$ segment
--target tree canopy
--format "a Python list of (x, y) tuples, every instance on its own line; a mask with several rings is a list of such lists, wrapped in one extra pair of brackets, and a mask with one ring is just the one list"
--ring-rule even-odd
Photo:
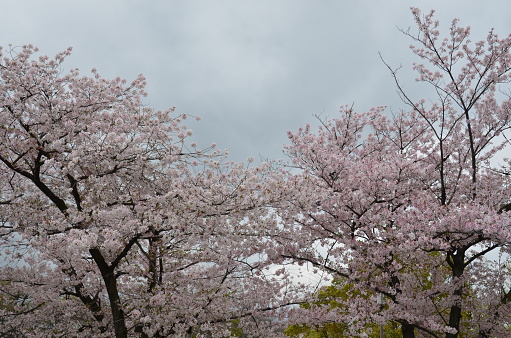
[[(415, 8), (411, 9), (418, 31), (403, 31), (415, 44), (410, 48), (419, 60), (413, 67), (418, 74), (417, 83), (432, 92), (434, 97), (416, 98), (399, 77), (399, 70), (384, 62), (406, 107), (398, 111), (378, 106), (362, 114), (345, 105), (336, 119), (322, 119), (316, 132), (309, 125), (288, 134), (290, 144), (284, 148), (290, 160), (284, 169), (279, 163), (252, 164), (227, 162), (225, 153), (212, 146), (201, 148), (188, 140), (192, 133), (184, 124), (188, 116), (171, 109), (158, 111), (143, 104), (145, 81), (141, 75), (131, 83), (119, 78), (107, 80), (94, 69), (89, 77), (62, 68), (70, 49), (51, 58), (39, 55), (32, 45), (0, 51), (0, 335), (8, 337), (106, 337), (279, 336), (289, 323), (287, 334), (327, 334), (366, 337), (380, 325), (390, 325), (387, 332), (405, 337), (508, 337), (510, 332), (511, 292), (508, 261), (511, 239), (511, 160), (505, 157), (510, 150), (511, 100), (507, 86), (511, 79), (511, 36), (500, 39), (492, 29), (483, 42), (469, 41), (470, 30), (453, 21), (444, 38), (432, 12), (424, 14)], [(312, 294), (303, 281), (293, 280), (291, 267), (306, 264), (334, 279), (334, 285)]]
[[(360, 334), (366, 323), (400, 322), (403, 337), (477, 337), (508, 337), (511, 291), (505, 263), (496, 259), (499, 253), (506, 257), (510, 248), (511, 225), (508, 211), (511, 199), (509, 159), (505, 157), (510, 148), (511, 102), (506, 84), (511, 80), (511, 37), (500, 38), (491, 30), (484, 41), (472, 43), (469, 39), (470, 28), (460, 27), (454, 19), (446, 37), (442, 37), (432, 12), (424, 15), (414, 7), (413, 13), (419, 32), (402, 31), (413, 40), (412, 50), (423, 63), (414, 63), (418, 83), (431, 87), (436, 97), (414, 99), (399, 79), (399, 70), (388, 66), (406, 108), (397, 112), (377, 107), (365, 113), (357, 113), (350, 107), (344, 107), (339, 118), (324, 119), (316, 133), (308, 126), (288, 135), (291, 143), (286, 149), (299, 173), (289, 177), (289, 183), (300, 192), (280, 209), (285, 231), (278, 247), (281, 260), (308, 263), (352, 284), (356, 292), (338, 308), (319, 307), (312, 316), (306, 311), (298, 312), (297, 320), (310, 325), (332, 322), (348, 323), (353, 336)], [(376, 300), (377, 295), (383, 295), (387, 306), (380, 310)]]
[(71, 50), (58, 54), (55, 58), (34, 57), (38, 50), (30, 45), (2, 52), (0, 63), (0, 199), (2, 282), (1, 335), (44, 337), (49, 331), (53, 336), (157, 337), (190, 334), (195, 330), (226, 333), (235, 318), (248, 333), (251, 327), (263, 330), (265, 323), (259, 324), (257, 311), (270, 309), (282, 299), (264, 271), (257, 226), (264, 227), (274, 219), (267, 206), (277, 199), (279, 182), (266, 163), (258, 167), (225, 162), (225, 154), (213, 147), (202, 149), (186, 140), (192, 133), (183, 123), (187, 116), (174, 114), (174, 109), (158, 112), (142, 104), (145, 82), (142, 76), (130, 83), (122, 79), (106, 80), (93, 69), (91, 77), (80, 76), (76, 69), (65, 74), (61, 66)]

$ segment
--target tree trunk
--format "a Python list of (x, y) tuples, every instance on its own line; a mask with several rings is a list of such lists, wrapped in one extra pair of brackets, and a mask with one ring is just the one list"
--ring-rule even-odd
[(128, 336), (124, 313), (120, 305), (120, 298), (117, 286), (117, 281), (114, 272), (114, 268), (108, 265), (104, 259), (101, 253), (98, 249), (90, 249), (89, 251), (91, 254), (100, 271), (106, 287), (109, 299), (116, 338), (127, 338)]
[(413, 325), (406, 323), (402, 323), (401, 326), (402, 337), (405, 338), (415, 338), (415, 330)]
[[(449, 326), (456, 329), (458, 332), (454, 334), (450, 333), (446, 333), (446, 338), (457, 338), (458, 336), (460, 323), (462, 315), (461, 307), (456, 305), (451, 306), (449, 321)], [(462, 289), (461, 288), (457, 290), (456, 290), (455, 294), (457, 294), (457, 291)]]
[[(445, 338), (457, 338), (459, 332), (460, 324), (462, 316), (461, 299), (463, 292), (463, 284), (461, 284), (454, 290), (453, 295), (457, 298), (455, 303), (451, 306), (449, 318), (449, 326), (457, 330), (457, 333), (447, 333)], [(465, 260), (465, 250), (459, 249), (454, 253), (449, 254), (450, 258), (451, 258), (449, 264), (451, 266), (453, 279), (456, 279), (462, 276), (464, 271), (465, 265), (464, 258)]]

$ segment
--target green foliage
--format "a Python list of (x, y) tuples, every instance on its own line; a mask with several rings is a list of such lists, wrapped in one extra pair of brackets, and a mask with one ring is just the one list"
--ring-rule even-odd
[[(322, 305), (323, 306), (328, 305), (329, 309), (341, 309), (345, 307), (344, 303), (353, 297), (370, 298), (370, 294), (363, 294), (358, 290), (354, 289), (352, 284), (344, 282), (338, 279), (334, 279), (331, 285), (324, 287), (318, 291), (316, 295), (318, 301), (311, 303), (302, 304), (300, 307), (313, 311), (314, 306)], [(353, 337), (349, 333), (349, 327), (347, 323), (324, 323), (326, 324), (309, 326), (305, 324), (296, 324), (288, 326), (284, 333), (290, 337), (317, 338), (332, 338)], [(397, 338), (402, 337), (399, 325), (394, 322), (388, 322), (384, 327), (384, 336), (387, 338)], [(380, 325), (372, 323), (366, 325), (368, 337), (373, 338), (379, 338)]]
[(231, 336), (229, 337), (234, 337), (241, 338), (243, 337), (243, 333), (242, 329), (238, 327), (239, 321), (240, 320), (233, 320), (232, 323), (233, 323), (231, 327)]
[[(348, 325), (344, 323), (329, 323), (319, 327), (317, 326), (313, 328), (303, 324), (290, 325), (285, 331), (286, 335), (291, 337), (314, 338), (343, 338), (354, 337), (348, 333)], [(401, 338), (402, 336), (399, 326), (396, 323), (393, 322), (385, 324), (384, 328), (384, 338)], [(368, 324), (367, 329), (368, 334), (367, 337), (372, 338), (380, 338), (379, 329), (379, 325), (375, 324)]]
[[(243, 335), (243, 331), (239, 326), (239, 319), (235, 319), (228, 322), (227, 324), (230, 324), (230, 335), (227, 337), (221, 337), (224, 338), (239, 338), (246, 337)], [(200, 330), (200, 328), (196, 328), (194, 333), (192, 333), (190, 337), (193, 338), (203, 337), (205, 333)]]

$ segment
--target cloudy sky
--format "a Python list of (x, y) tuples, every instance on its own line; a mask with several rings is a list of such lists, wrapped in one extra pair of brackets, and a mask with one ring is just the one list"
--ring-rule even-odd
[[(379, 52), (391, 66), (403, 66), (402, 77), (414, 78), (408, 70), (414, 60), (408, 46), (412, 42), (397, 29), (415, 28), (409, 7), (416, 6), (427, 12), (433, 8), (444, 29), (449, 27), (452, 18), (459, 17), (462, 25), (471, 25), (474, 39), (482, 39), (492, 26), (502, 36), (511, 33), (510, 4), (504, 0), (429, 0), (417, 1), (395, 0), (251, 0), (93, 0), (83, 1), (61, 0), (19, 0), (2, 2), (0, 26), (0, 43), (4, 48), (31, 43), (38, 47), (42, 54), (53, 55), (72, 45), (73, 50), (64, 67), (79, 68), (82, 74), (88, 74), (94, 67), (106, 78), (121, 76), (132, 81), (140, 72), (147, 77), (149, 95), (145, 103), (158, 109), (176, 106), (177, 112), (202, 116), (201, 122), (191, 124), (195, 139), (205, 147), (213, 142), (230, 151), (232, 160), (243, 161), (248, 157), (282, 158), (282, 144), (287, 143), (286, 132), (315, 121), (314, 114), (334, 118), (341, 105), (352, 104), (359, 112), (377, 105), (387, 105), (397, 110), (403, 106), (396, 93), (390, 74), (380, 59)], [(413, 82), (408, 82), (410, 92), (414, 92)]]

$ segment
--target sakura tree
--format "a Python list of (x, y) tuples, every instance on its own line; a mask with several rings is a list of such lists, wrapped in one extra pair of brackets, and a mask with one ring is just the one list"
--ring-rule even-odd
[[(289, 187), (297, 192), (279, 211), (284, 223), (279, 245), (272, 248), (271, 254), (282, 261), (309, 264), (353, 285), (351, 295), (336, 300), (337, 307), (316, 305), (313, 312), (296, 309), (295, 322), (313, 325), (335, 322), (349, 323), (352, 336), (360, 335), (367, 323), (385, 324), (389, 321), (399, 323), (403, 337), (509, 337), (511, 316), (509, 271), (504, 259), (510, 251), (511, 238), (510, 201), (510, 160), (504, 156), (510, 151), (511, 101), (506, 85), (511, 79), (511, 37), (500, 38), (491, 30), (484, 41), (472, 43), (469, 39), (470, 29), (461, 27), (454, 19), (446, 37), (442, 38), (432, 12), (426, 15), (412, 8), (418, 32), (404, 31), (413, 41), (412, 51), (425, 63), (414, 64), (418, 83), (428, 85), (435, 97), (431, 99), (414, 98), (399, 79), (397, 69), (389, 68), (407, 108), (399, 112), (390, 112), (379, 106), (366, 113), (357, 113), (350, 107), (343, 107), (340, 117), (322, 122), (316, 133), (309, 126), (289, 135), (290, 142), (287, 151), (299, 173), (288, 177)], [(383, 296), (384, 306), (377, 303), (378, 295)]]
[(182, 336), (208, 332), (221, 336), (228, 335), (234, 320), (247, 333), (271, 335), (273, 325), (261, 311), (278, 308), (290, 294), (279, 293), (281, 282), (267, 278), (257, 227), (269, 228), (275, 217), (267, 207), (277, 200), (281, 178), (266, 165), (250, 168), (246, 165), (225, 162), (223, 153), (212, 148), (202, 150), (186, 140), (192, 133), (182, 122), (188, 116), (175, 114), (173, 109), (158, 112), (142, 104), (145, 82), (142, 75), (129, 84), (123, 79), (106, 80), (93, 69), (91, 77), (80, 76), (76, 69), (65, 74), (62, 65), (70, 49), (52, 58), (36, 57), (37, 49), (29, 45), (4, 51), (0, 55), (0, 284), (0, 336), (53, 337), (147, 337)]

